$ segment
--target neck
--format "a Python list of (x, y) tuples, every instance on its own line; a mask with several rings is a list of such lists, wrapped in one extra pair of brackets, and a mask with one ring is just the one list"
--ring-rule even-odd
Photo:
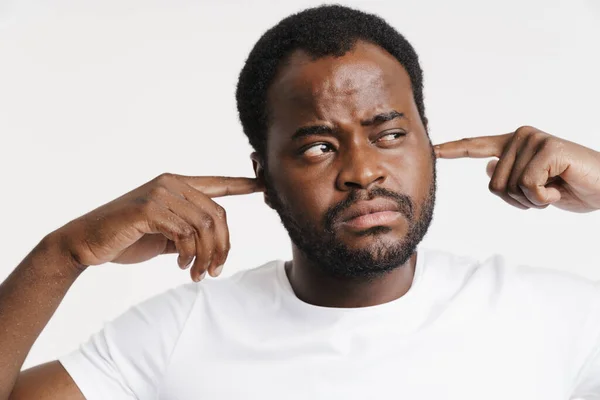
[(304, 302), (317, 306), (337, 308), (354, 308), (378, 305), (398, 299), (408, 292), (412, 284), (416, 261), (416, 253), (414, 253), (406, 263), (381, 276), (371, 279), (344, 279), (329, 276), (323, 273), (321, 268), (310, 261), (294, 246), (293, 251), (293, 261), (286, 263), (286, 272), (291, 285), (297, 297)]

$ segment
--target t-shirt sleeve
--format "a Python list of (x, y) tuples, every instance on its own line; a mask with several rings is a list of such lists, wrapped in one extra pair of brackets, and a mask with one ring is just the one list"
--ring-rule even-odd
[(600, 282), (596, 282), (594, 290), (589, 315), (585, 324), (582, 329), (580, 341), (581, 348), (585, 350), (582, 358), (583, 362), (576, 383), (571, 399), (592, 400), (600, 400)]
[(197, 298), (198, 284), (190, 283), (167, 291), (136, 305), (114, 320), (105, 324), (103, 329), (91, 336), (89, 340), (71, 353), (59, 358), (60, 362), (71, 376), (87, 400), (155, 399), (163, 373)]

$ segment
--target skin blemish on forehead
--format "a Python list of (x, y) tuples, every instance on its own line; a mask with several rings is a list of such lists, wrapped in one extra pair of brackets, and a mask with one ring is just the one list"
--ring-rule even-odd
[(346, 63), (335, 62), (331, 64), (330, 78), (322, 81), (318, 87), (313, 86), (312, 91), (313, 96), (351, 96), (375, 87), (380, 87), (385, 81), (381, 70), (371, 63), (367, 63), (363, 62), (350, 65)]
[(329, 99), (353, 97), (358, 94), (367, 92), (374, 88), (387, 87), (390, 81), (386, 79), (384, 71), (370, 60), (353, 59), (351, 50), (345, 57), (326, 57), (318, 61), (323, 63), (311, 62), (312, 57), (300, 50), (291, 55), (286, 66), (274, 82), (273, 86), (281, 86), (289, 89), (279, 93), (290, 101), (313, 105), (315, 99)]

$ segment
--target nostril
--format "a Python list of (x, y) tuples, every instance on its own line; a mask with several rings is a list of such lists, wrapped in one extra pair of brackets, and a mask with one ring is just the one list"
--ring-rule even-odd
[(361, 185), (355, 182), (352, 182), (348, 181), (350, 182), (345, 182), (345, 186), (348, 188), (353, 189), (361, 189), (362, 187)]

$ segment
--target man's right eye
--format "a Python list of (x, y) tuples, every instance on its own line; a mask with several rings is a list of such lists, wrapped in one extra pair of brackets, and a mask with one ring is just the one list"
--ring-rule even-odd
[(326, 143), (317, 143), (305, 148), (300, 152), (304, 155), (311, 157), (319, 156), (333, 150), (332, 146)]

